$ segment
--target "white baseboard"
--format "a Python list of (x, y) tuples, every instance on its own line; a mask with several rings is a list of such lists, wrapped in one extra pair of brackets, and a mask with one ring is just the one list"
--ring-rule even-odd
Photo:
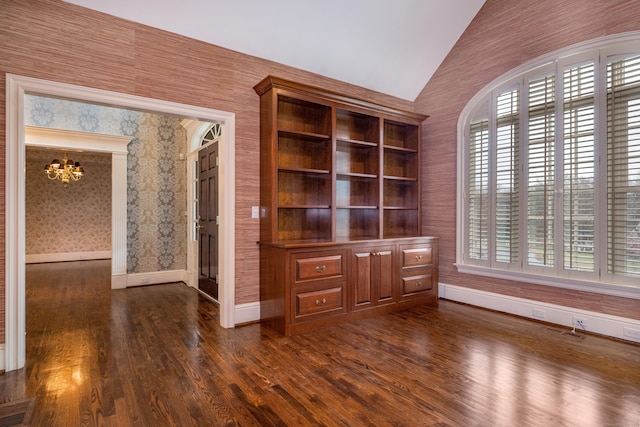
[(25, 263), (28, 264), (39, 263), (60, 262), (103, 259), (110, 259), (112, 254), (111, 251), (94, 251), (90, 252), (76, 252), (62, 253), (40, 254), (29, 254), (25, 256)]
[(260, 302), (250, 302), (252, 303), (239, 304), (235, 306), (234, 319), (235, 325), (255, 322), (260, 320)]
[(112, 272), (111, 281), (111, 289), (125, 289), (127, 286), (127, 275), (125, 274), (113, 274)]
[[(566, 327), (571, 330), (574, 326), (574, 319), (579, 319), (584, 321), (586, 331), (634, 342), (640, 343), (640, 321), (632, 319), (536, 301), (452, 285), (439, 283), (439, 297), (445, 299), (464, 303), (524, 317), (539, 320)], [(583, 329), (576, 326), (576, 331)]]
[(186, 270), (167, 270), (169, 271), (164, 271), (141, 273), (135, 273), (127, 274), (126, 279), (126, 287), (141, 286), (177, 282), (187, 282), (187, 274)]

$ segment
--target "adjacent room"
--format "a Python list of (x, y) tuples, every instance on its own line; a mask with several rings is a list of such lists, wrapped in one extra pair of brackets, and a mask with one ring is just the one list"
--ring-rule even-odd
[(152, 6), (143, 0), (0, 0), (0, 79), (5, 103), (0, 118), (5, 170), (2, 175), (0, 311), (0, 425), (66, 426), (85, 425), (237, 425), (640, 426), (640, 5), (631, 0), (454, 0), (237, 1), (173, 0)]

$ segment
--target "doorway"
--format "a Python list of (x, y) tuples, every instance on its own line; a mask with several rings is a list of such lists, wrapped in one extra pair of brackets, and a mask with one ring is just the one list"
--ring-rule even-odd
[[(223, 123), (227, 133), (226, 142), (220, 149), (221, 165), (219, 171), (219, 179), (226, 184), (220, 188), (220, 241), (223, 247), (220, 253), (219, 282), (225, 284), (219, 288), (220, 325), (227, 328), (235, 326), (235, 213), (235, 114), (227, 112), (78, 86), (7, 74), (6, 79), (7, 106), (6, 113), (7, 128), (6, 141), (6, 211), (5, 304), (6, 316), (4, 357), (0, 358), (6, 371), (18, 369), (24, 366), (26, 357), (25, 346), (25, 192), (24, 184), (25, 138), (23, 100), (25, 94), (31, 94), (72, 99), (77, 101), (194, 118), (202, 121)], [(126, 227), (126, 211), (113, 220)], [(126, 251), (126, 239), (122, 242), (114, 242), (121, 250)], [(189, 286), (198, 286), (190, 282)], [(126, 282), (126, 270), (124, 276)]]

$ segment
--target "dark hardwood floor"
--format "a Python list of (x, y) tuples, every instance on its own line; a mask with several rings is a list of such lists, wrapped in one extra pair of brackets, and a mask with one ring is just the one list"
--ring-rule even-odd
[(272, 425), (387, 426), (640, 426), (640, 346), (587, 334), (576, 339), (561, 328), (441, 300), (438, 308), (424, 307), (332, 327), (287, 338), (257, 324), (226, 330), (219, 327), (217, 307), (183, 284), (170, 284), (110, 291), (110, 267), (107, 261), (27, 265), (27, 363), (24, 369), (0, 375), (0, 403), (33, 398), (32, 426), (267, 426)]

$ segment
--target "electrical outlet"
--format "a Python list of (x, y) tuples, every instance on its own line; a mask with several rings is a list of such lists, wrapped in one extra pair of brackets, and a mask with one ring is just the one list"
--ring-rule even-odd
[(572, 324), (576, 329), (577, 330), (587, 330), (587, 322), (585, 318), (581, 317), (573, 316), (572, 320)]
[(640, 342), (640, 330), (626, 327), (623, 327), (623, 336), (632, 340)]
[(545, 311), (542, 309), (537, 308), (533, 308), (532, 311), (532, 317), (536, 319), (543, 320), (545, 319), (546, 315)]
[(259, 207), (257, 206), (252, 206), (252, 211), (251, 218), (255, 219), (258, 218), (259, 218)]

